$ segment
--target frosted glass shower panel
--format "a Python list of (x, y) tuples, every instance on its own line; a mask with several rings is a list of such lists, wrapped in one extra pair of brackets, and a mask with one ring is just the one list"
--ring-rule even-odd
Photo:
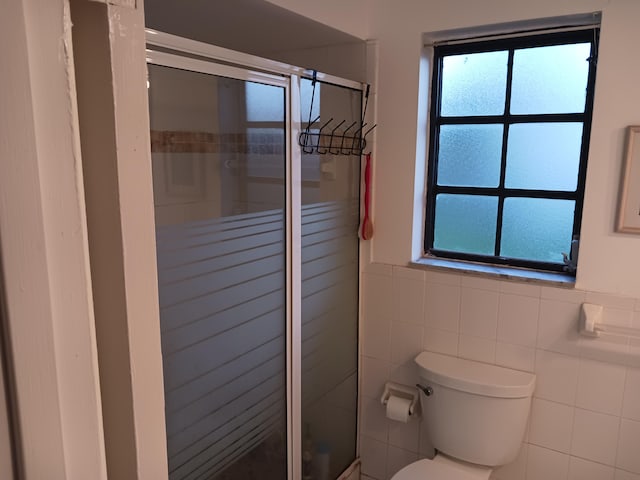
[[(302, 373), (303, 471), (310, 474), (314, 480), (331, 480), (337, 478), (356, 458), (357, 393), (358, 257), (358, 241), (360, 156), (307, 154), (303, 153), (302, 158), (302, 327)], [(303, 79), (301, 86), (301, 111), (303, 126), (308, 120), (311, 97), (315, 99), (311, 121), (319, 114), (323, 123), (332, 117), (348, 125), (360, 119), (362, 92), (317, 81), (315, 94), (310, 80)]]
[(149, 69), (149, 90), (161, 332), (164, 375), (169, 476), (170, 480), (280, 480), (287, 477), (286, 399), (285, 166), (285, 88), (150, 64)]

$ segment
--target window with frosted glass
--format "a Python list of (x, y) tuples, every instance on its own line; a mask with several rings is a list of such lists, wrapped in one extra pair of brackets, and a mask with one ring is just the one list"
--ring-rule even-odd
[(579, 238), (595, 78), (598, 29), (589, 29), (576, 31), (437, 46), (434, 50), (434, 69), (431, 107), (429, 168), (425, 238), (425, 251), (431, 256), (574, 273), (574, 265), (566, 265), (563, 254), (571, 251), (571, 243)]

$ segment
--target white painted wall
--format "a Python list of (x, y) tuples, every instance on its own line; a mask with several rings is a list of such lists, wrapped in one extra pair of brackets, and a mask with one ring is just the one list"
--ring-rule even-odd
[(295, 65), (359, 82), (366, 82), (366, 42), (358, 42), (302, 49), (298, 48), (294, 45), (290, 45), (291, 49), (282, 51), (274, 51), (271, 56), (279, 61)]
[[(418, 73), (421, 51), (421, 33), (435, 31), (602, 10), (603, 16), (590, 153), (589, 158), (577, 288), (637, 296), (640, 292), (640, 278), (637, 274), (638, 262), (634, 260), (640, 239), (631, 235), (613, 233), (625, 126), (640, 123), (638, 81), (640, 77), (640, 65), (629, 58), (629, 46), (640, 41), (640, 34), (633, 20), (640, 18), (640, 4), (631, 0), (611, 2), (604, 0), (588, 0), (577, 2), (557, 2), (549, 0), (528, 3), (497, 0), (482, 3), (459, 0), (455, 2), (439, 2), (434, 9), (434, 2), (404, 2), (404, 8), (393, 8), (389, 2), (375, 2), (370, 35), (378, 39), (380, 48), (377, 118), (378, 122), (374, 203), (377, 234), (373, 242), (373, 260), (400, 265), (412, 259), (411, 230), (413, 226), (412, 204), (422, 202), (424, 185), (421, 178), (415, 178), (416, 166), (425, 161), (422, 155), (416, 155), (416, 141), (425, 134), (422, 128), (416, 129), (419, 90)], [(416, 180), (414, 192), (409, 188)]]
[(369, 17), (371, 12), (369, 0), (326, 0), (319, 2), (312, 0), (267, 0), (269, 2), (292, 11), (299, 14), (328, 25), (362, 39), (368, 38), (369, 34)]
[[(376, 235), (372, 243), (373, 261), (403, 265), (417, 256), (412, 248), (413, 204), (422, 205), (424, 196), (423, 153), (416, 146), (425, 131), (420, 125), (417, 129), (421, 35), (429, 32), (597, 11), (603, 11), (600, 51), (586, 191), (577, 288), (636, 296), (640, 294), (640, 277), (636, 273), (639, 263), (634, 260), (640, 239), (632, 235), (615, 233), (614, 228), (625, 126), (640, 123), (638, 80), (640, 76), (640, 65), (629, 56), (630, 46), (640, 42), (636, 21), (640, 16), (640, 4), (633, 0), (603, 0), (515, 2), (508, 0), (492, 0), (481, 2), (458, 0), (445, 2), (409, 0), (398, 2), (375, 0), (364, 2), (361, 9), (342, 8), (333, 4), (319, 6), (314, 2), (298, 2), (290, 0), (272, 0), (277, 4), (364, 38), (378, 39), (379, 49), (378, 75), (377, 146), (375, 161), (374, 200)], [(370, 20), (368, 29), (362, 29), (361, 10), (366, 10)]]

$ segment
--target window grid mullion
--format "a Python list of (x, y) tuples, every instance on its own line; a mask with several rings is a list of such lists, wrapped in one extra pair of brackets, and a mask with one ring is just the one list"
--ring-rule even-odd
[(510, 114), (508, 112), (502, 115), (468, 116), (444, 117), (440, 117), (438, 121), (440, 125), (475, 124), (493, 124), (506, 122), (510, 124), (527, 123), (554, 123), (569, 122), (584, 123), (585, 119), (585, 113), (573, 113), (559, 114), (555, 113), (537, 114)]
[(522, 189), (491, 187), (446, 186), (446, 185), (434, 186), (435, 194), (446, 193), (450, 194), (465, 195), (495, 196), (537, 198), (568, 200), (576, 200), (580, 195), (579, 191), (547, 190)]
[(589, 60), (589, 68), (587, 89), (587, 93), (585, 101), (585, 119), (583, 123), (583, 134), (580, 155), (580, 162), (578, 176), (578, 184), (577, 189), (579, 196), (576, 201), (572, 237), (580, 234), (583, 210), (584, 193), (585, 187), (588, 152), (590, 141), (593, 108), (597, 59), (598, 54), (597, 49), (597, 44), (599, 35), (594, 29), (591, 44), (591, 54)]
[[(506, 120), (503, 124), (503, 134), (501, 160), (499, 188), (501, 192), (505, 191), (505, 184), (509, 128), (509, 124)], [(505, 196), (503, 192), (498, 198), (498, 207), (496, 223), (496, 232), (494, 250), (494, 256), (500, 257), (500, 249), (502, 233), (503, 216)], [(514, 54), (514, 49), (510, 49), (508, 56), (505, 102), (505, 109), (504, 113), (507, 119), (510, 114), (512, 83), (513, 64)]]
[(434, 68), (433, 74), (431, 123), (430, 130), (430, 137), (432, 144), (430, 148), (430, 156), (428, 168), (431, 181), (428, 195), (430, 198), (427, 204), (427, 218), (429, 223), (433, 227), (426, 229), (428, 237), (425, 243), (425, 251), (429, 251), (433, 246), (435, 241), (435, 213), (438, 178), (438, 164), (439, 146), (440, 124), (441, 95), (443, 78), (443, 56), (437, 56)]

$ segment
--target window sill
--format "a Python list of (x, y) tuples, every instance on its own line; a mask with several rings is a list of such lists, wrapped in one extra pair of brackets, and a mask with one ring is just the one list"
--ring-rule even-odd
[(479, 264), (457, 260), (446, 259), (431, 257), (424, 257), (408, 263), (410, 267), (430, 270), (431, 269), (455, 273), (472, 275), (524, 282), (541, 284), (564, 288), (573, 288), (575, 285), (575, 277), (566, 273), (554, 272), (545, 272), (511, 267)]

